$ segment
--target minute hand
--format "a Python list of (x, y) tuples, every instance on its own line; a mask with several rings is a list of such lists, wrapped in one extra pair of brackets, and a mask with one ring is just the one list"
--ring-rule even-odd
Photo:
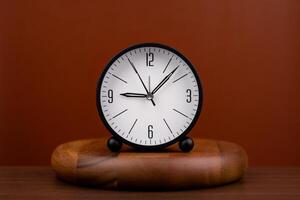
[(176, 68), (165, 77), (154, 89), (152, 92), (152, 94), (156, 93), (170, 78), (178, 68), (177, 66)]

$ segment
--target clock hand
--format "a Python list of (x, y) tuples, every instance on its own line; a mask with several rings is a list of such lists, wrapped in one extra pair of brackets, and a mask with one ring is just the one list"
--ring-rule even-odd
[(151, 84), (150, 80), (150, 76), (148, 76), (148, 83), (149, 93), (151, 93), (151, 89), (150, 84)]
[(170, 78), (178, 68), (180, 66), (178, 66), (164, 78), (154, 89), (152, 92), (152, 94), (156, 93)]
[(146, 94), (134, 93), (121, 93), (120, 95), (127, 97), (133, 97), (144, 98), (148, 96)]
[[(136, 69), (134, 65), (130, 60), (127, 56), (127, 58), (130, 64), (134, 70), (135, 72), (138, 76), (147, 94), (150, 94), (145, 85), (139, 74)], [(152, 98), (150, 99), (153, 105), (154, 107), (155, 105), (155, 104)]]

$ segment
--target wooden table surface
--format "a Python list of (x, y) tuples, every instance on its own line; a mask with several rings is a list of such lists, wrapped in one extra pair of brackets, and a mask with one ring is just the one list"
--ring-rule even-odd
[(128, 191), (108, 191), (92, 188), (81, 187), (67, 184), (56, 179), (54, 173), (50, 167), (33, 167), (29, 166), (17, 167), (7, 167), (2, 166), (0, 169), (0, 199), (40, 199), (44, 200), (53, 199), (87, 199), (91, 200), (96, 199), (180, 199), (199, 199), (203, 200), (207, 199), (212, 200), (241, 199), (245, 200), (252, 199), (270, 199), (275, 200), (279, 199), (300, 200), (300, 167), (250, 167), (243, 179), (230, 185), (212, 188), (194, 190), (174, 191), (155, 191), (157, 192), (141, 191), (136, 192)]

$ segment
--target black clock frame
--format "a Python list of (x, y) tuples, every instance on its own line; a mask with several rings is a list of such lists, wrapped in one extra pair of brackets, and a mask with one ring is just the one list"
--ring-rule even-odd
[[(96, 97), (96, 103), (98, 112), (101, 119), (105, 126), (110, 132), (114, 138), (121, 142), (126, 144), (136, 149), (143, 151), (150, 151), (162, 149), (166, 147), (176, 143), (182, 141), (187, 138), (186, 136), (191, 130), (195, 125), (200, 115), (202, 107), (203, 101), (203, 91), (199, 76), (196, 70), (192, 64), (187, 58), (174, 48), (162, 44), (156, 43), (140, 43), (142, 44), (137, 44), (124, 49), (111, 59), (105, 67), (98, 80), (97, 86)], [(127, 140), (118, 135), (110, 126), (106, 120), (103, 112), (101, 107), (100, 94), (100, 90), (106, 73), (113, 63), (121, 56), (130, 51), (139, 48), (143, 47), (156, 47), (160, 48), (165, 49), (175, 54), (185, 61), (192, 71), (196, 79), (198, 85), (199, 91), (199, 101), (197, 109), (195, 116), (192, 121), (188, 128), (179, 136), (172, 140), (166, 143), (153, 146), (146, 146), (134, 143)]]

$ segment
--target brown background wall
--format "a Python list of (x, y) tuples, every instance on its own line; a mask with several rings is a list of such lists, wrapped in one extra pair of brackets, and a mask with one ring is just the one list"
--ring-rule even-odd
[(300, 165), (299, 151), (300, 127), (299, 113), (300, 108), (300, 1), (283, 0), (189, 1), (174, 0), (170, 1), (72, 1), (67, 0), (27, 1), (7, 0), (0, 3), (0, 164), (49, 164), (50, 152), (60, 143), (80, 138), (103, 137), (109, 136), (98, 116), (95, 104), (95, 87), (98, 76), (109, 59), (122, 49), (132, 44), (144, 42), (159, 42), (175, 47), (188, 57), (196, 67), (202, 79), (205, 97), (204, 108), (200, 119), (191, 134), (195, 136), (222, 139), (239, 143), (247, 150), (251, 165)]

